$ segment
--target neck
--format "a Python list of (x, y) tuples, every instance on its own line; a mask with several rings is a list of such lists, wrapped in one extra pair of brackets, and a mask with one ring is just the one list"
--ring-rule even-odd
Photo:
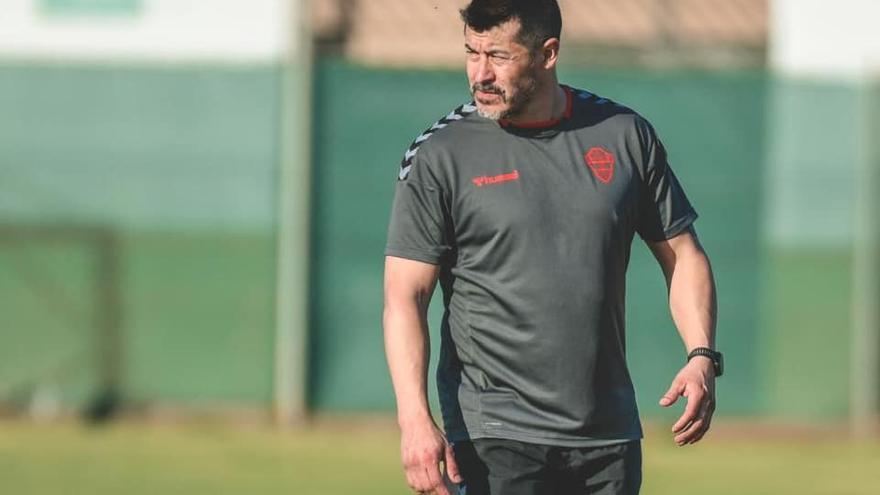
[(561, 118), (565, 112), (567, 101), (566, 93), (559, 84), (555, 77), (543, 85), (519, 115), (510, 118), (506, 120), (514, 125), (548, 121)]

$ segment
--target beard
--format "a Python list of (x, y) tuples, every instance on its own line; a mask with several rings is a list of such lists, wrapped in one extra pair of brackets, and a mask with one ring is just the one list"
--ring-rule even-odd
[[(477, 113), (485, 118), (496, 121), (504, 119), (514, 118), (521, 115), (539, 89), (537, 74), (537, 69), (530, 67), (514, 85), (513, 91), (509, 92), (503, 88), (492, 84), (474, 83), (471, 87), (471, 93), (477, 103)], [(481, 106), (474, 95), (478, 91), (494, 94), (506, 105), (506, 109), (490, 110)]]

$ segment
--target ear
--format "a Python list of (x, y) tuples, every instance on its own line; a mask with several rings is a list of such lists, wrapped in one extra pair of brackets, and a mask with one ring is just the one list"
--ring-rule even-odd
[(557, 38), (551, 38), (545, 41), (541, 49), (542, 59), (541, 65), (546, 69), (554, 69), (557, 65), (560, 47), (560, 40)]

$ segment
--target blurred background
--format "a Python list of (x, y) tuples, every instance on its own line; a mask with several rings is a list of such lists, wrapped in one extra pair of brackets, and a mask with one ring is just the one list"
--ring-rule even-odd
[[(382, 493), (408, 493), (398, 459), (393, 394), (385, 365), (381, 333), (383, 247), (400, 157), (416, 135), (468, 97), (457, 0), (0, 0), (0, 478), (9, 493)], [(628, 358), (647, 427), (645, 493), (877, 493), (880, 489), (878, 427), (880, 384), (880, 125), (880, 2), (858, 0), (560, 0), (564, 21), (561, 80), (633, 107), (653, 122), (669, 150), (671, 162), (701, 217), (696, 225), (716, 272), (719, 295), (718, 345), (727, 358), (713, 434), (693, 449), (674, 449), (667, 429), (680, 412), (655, 405), (683, 361), (683, 347), (669, 316), (662, 273), (641, 241), (634, 242), (628, 282)], [(441, 303), (436, 297), (430, 312), (435, 345)]]

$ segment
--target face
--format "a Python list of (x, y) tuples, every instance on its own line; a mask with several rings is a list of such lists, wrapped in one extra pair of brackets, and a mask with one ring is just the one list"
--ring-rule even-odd
[(495, 120), (516, 117), (522, 113), (538, 89), (540, 65), (534, 61), (539, 55), (530, 56), (529, 49), (514, 40), (520, 28), (519, 20), (512, 20), (484, 32), (477, 32), (466, 26), (465, 33), (465, 47), (467, 55), (467, 73), (470, 86), (478, 112), (484, 117)]

